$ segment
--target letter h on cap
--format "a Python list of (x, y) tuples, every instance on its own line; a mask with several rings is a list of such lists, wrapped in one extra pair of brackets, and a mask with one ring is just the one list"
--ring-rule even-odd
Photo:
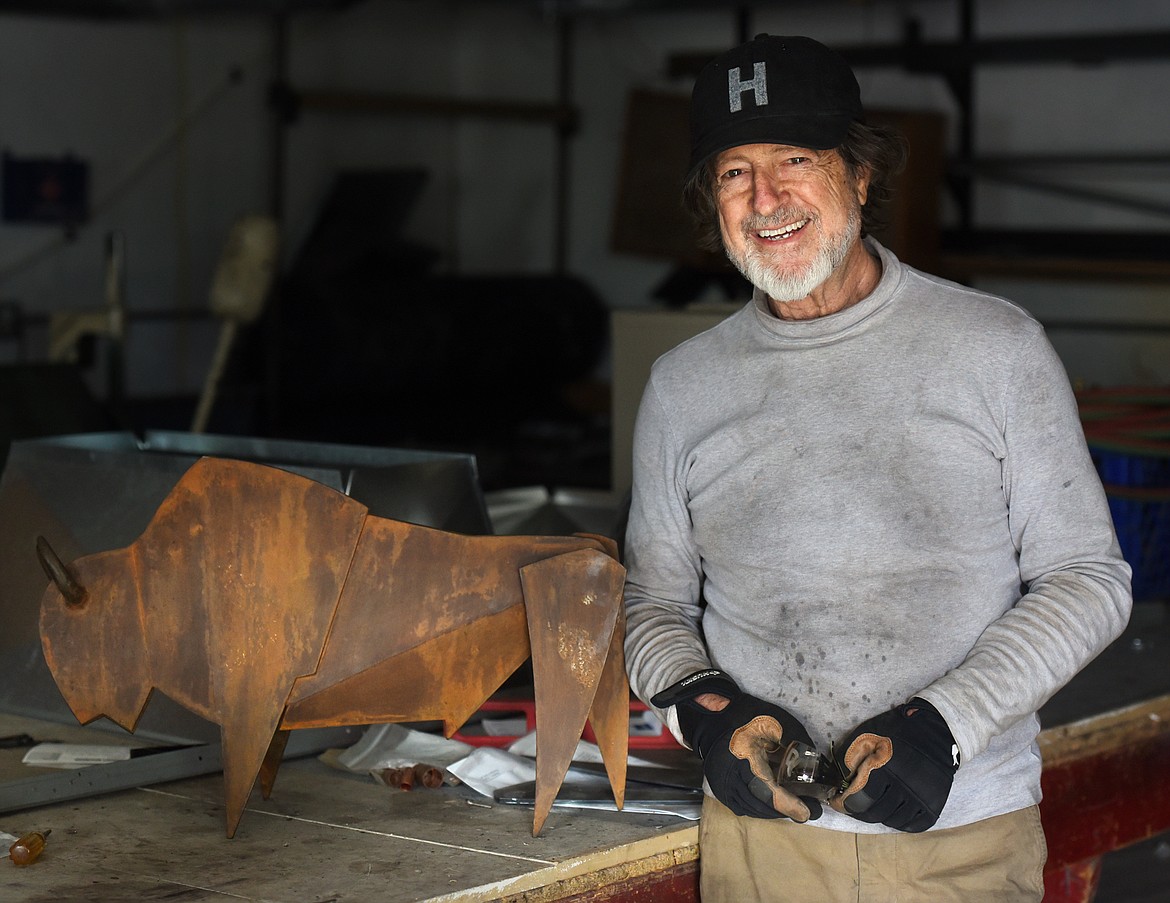
[(756, 107), (768, 105), (766, 73), (766, 66), (764, 62), (755, 62), (753, 69), (753, 80), (743, 83), (740, 76), (741, 68), (728, 69), (729, 110), (733, 113), (742, 111), (742, 94), (750, 89), (753, 93)]

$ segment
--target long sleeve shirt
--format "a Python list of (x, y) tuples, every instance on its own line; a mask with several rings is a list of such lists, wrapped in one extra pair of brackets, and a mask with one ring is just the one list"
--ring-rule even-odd
[[(1088, 453), (1069, 381), (1041, 326), (1022, 309), (1005, 300), (917, 272), (868, 239), (884, 270), (872, 294), (836, 314), (799, 322), (775, 318), (760, 295), (724, 322), (662, 356), (652, 368), (635, 427), (632, 501), (626, 540), (627, 664), (634, 692), (644, 700), (690, 673), (713, 665), (731, 674), (745, 691), (786, 708), (804, 723), (822, 752), (863, 720), (918, 695), (929, 700), (947, 720), (963, 759), (938, 829), (1017, 810), (1040, 800), (1037, 709), (1124, 629), (1130, 611), (1129, 570), (1120, 552), (1102, 488)], [(815, 826), (864, 833), (889, 831), (828, 810)]]

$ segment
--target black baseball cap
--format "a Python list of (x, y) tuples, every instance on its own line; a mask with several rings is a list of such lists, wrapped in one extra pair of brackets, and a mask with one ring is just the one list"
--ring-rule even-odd
[(743, 144), (774, 143), (817, 149), (837, 148), (844, 140), (851, 122), (864, 119), (859, 86), (850, 67), (838, 53), (809, 37), (761, 35), (716, 57), (700, 71), (693, 90), (691, 105), (691, 173), (715, 153)]

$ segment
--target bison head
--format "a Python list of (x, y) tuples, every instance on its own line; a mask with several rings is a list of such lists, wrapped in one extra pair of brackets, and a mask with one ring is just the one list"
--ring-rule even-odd
[(148, 651), (132, 569), (119, 561), (111, 568), (109, 558), (125, 558), (133, 553), (127, 549), (88, 556), (66, 566), (43, 539), (38, 539), (37, 552), (50, 579), (41, 602), (41, 635), (45, 658), (59, 689), (80, 723), (88, 723), (104, 715), (130, 732), (135, 728), (152, 689), (147, 677)]

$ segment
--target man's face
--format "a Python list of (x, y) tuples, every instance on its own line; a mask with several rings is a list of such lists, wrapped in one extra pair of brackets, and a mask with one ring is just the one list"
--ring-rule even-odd
[(715, 160), (716, 197), (723, 240), (728, 257), (752, 283), (762, 289), (773, 301), (790, 302), (806, 298), (839, 272), (860, 235), (861, 208), (866, 196), (866, 179), (851, 177), (837, 150), (813, 150), (773, 144), (738, 146), (720, 153)]

